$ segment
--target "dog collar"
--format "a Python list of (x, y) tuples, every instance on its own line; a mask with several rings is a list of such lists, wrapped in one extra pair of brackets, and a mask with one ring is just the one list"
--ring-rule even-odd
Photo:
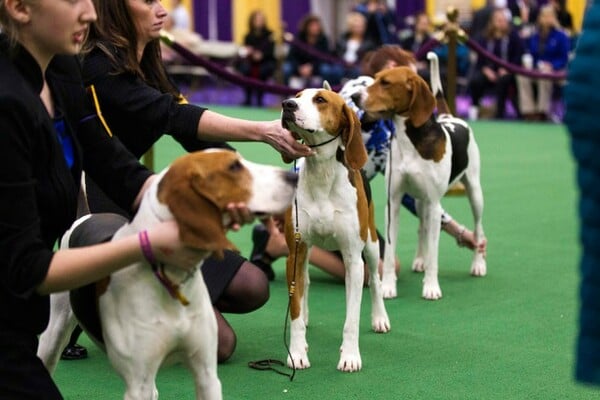
[(329, 143), (330, 143), (339, 137), (340, 136), (339, 134), (334, 137), (328, 140), (318, 144), (312, 145), (308, 144), (309, 147), (312, 148), (320, 147)]

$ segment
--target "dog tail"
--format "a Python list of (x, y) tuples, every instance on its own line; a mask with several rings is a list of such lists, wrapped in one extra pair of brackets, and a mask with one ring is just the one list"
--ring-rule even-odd
[(427, 52), (427, 58), (430, 62), (430, 83), (432, 92), (436, 99), (437, 104), (438, 114), (452, 114), (446, 100), (443, 90), (443, 87), (441, 81), (439, 69), (439, 61), (437, 55), (433, 52)]

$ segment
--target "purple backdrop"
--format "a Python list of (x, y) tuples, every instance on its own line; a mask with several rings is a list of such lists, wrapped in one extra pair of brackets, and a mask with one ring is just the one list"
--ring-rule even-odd
[[(310, 0), (281, 0), (282, 5), (281, 16), (285, 24), (285, 30), (294, 33), (297, 31), (297, 26), (301, 18), (305, 15), (310, 12)], [(232, 40), (232, 0), (215, 0), (214, 3), (217, 8), (217, 31), (219, 40)], [(193, 0), (194, 4), (194, 14), (195, 30), (205, 38), (209, 38), (209, 0)], [(398, 27), (402, 28), (406, 16), (415, 14), (425, 10), (425, 0), (396, 0), (396, 10)]]

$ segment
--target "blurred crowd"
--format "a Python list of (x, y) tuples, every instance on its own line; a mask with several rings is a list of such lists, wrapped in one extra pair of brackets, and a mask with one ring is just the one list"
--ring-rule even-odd
[[(475, 10), (469, 18), (460, 20), (461, 27), (486, 53), (482, 55), (461, 42), (456, 49), (457, 93), (469, 103), (467, 115), (469, 119), (492, 118), (520, 118), (530, 121), (557, 120), (552, 104), (561, 104), (563, 80), (557, 78), (531, 77), (509, 71), (501, 62), (558, 77), (564, 74), (577, 37), (572, 16), (567, 9), (565, 0), (488, 0), (485, 6)], [(265, 82), (274, 81), (296, 88), (321, 86), (324, 80), (335, 86), (364, 74), (361, 64), (366, 55), (384, 45), (395, 45), (415, 54), (432, 39), (434, 32), (439, 31), (446, 21), (429, 15), (425, 11), (409, 16), (400, 16), (383, 0), (367, 0), (358, 2), (348, 9), (341, 33), (335, 37), (328, 36), (325, 23), (319, 15), (310, 13), (302, 18), (293, 37), (278, 38), (269, 27), (264, 13), (258, 9), (250, 15), (243, 43), (233, 63), (233, 68), (239, 73)], [(439, 57), (443, 83), (447, 82), (448, 45), (439, 42), (433, 49)], [(243, 105), (263, 106), (263, 93), (260, 89), (246, 88)], [(429, 81), (428, 64), (421, 59), (417, 59), (417, 69), (425, 80)]]

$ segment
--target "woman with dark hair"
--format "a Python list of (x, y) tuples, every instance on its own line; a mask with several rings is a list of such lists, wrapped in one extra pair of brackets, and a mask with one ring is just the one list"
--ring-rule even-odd
[[(301, 88), (308, 86), (321, 86), (323, 80), (327, 80), (332, 85), (339, 83), (343, 69), (341, 65), (336, 65), (329, 63), (310, 53), (298, 46), (292, 44), (283, 66), (284, 82), (294, 87)], [(296, 39), (301, 42), (306, 46), (314, 48), (314, 50), (325, 55), (332, 55), (329, 40), (324, 31), (321, 20), (318, 16), (311, 14), (307, 14), (300, 22)]]
[[(94, 0), (99, 19), (91, 28), (89, 37), (84, 48), (83, 73), (85, 83), (95, 95), (108, 129), (137, 157), (141, 157), (163, 135), (168, 134), (177, 140), (188, 152), (209, 147), (230, 147), (222, 140), (245, 141), (264, 141), (292, 159), (310, 154), (310, 149), (294, 140), (290, 133), (282, 128), (279, 120), (264, 122), (249, 121), (228, 117), (187, 103), (169, 79), (161, 60), (159, 35), (168, 14), (159, 0)], [(234, 351), (236, 340), (234, 331), (224, 318), (221, 312), (244, 313), (257, 309), (265, 303), (269, 297), (268, 284), (262, 271), (235, 252), (227, 252), (224, 260), (208, 259), (203, 265), (202, 270), (214, 307), (219, 329), (219, 358), (221, 362), (229, 358)], [(92, 181), (88, 183), (88, 198), (91, 212), (114, 211), (128, 216), (124, 211), (114, 207)]]
[[(255, 10), (250, 15), (248, 21), (248, 31), (244, 38), (244, 45), (240, 50), (239, 58), (236, 63), (236, 69), (243, 75), (264, 81), (272, 77), (276, 67), (275, 50), (275, 43), (272, 31), (267, 27), (265, 13), (261, 10)], [(252, 97), (253, 91), (251, 87), (246, 87), (244, 105), (248, 106), (252, 105)], [(257, 88), (256, 93), (256, 105), (263, 106), (263, 91)]]
[[(153, 177), (119, 142), (110, 139), (88, 101), (81, 80), (79, 65), (75, 57), (85, 40), (90, 25), (97, 17), (91, 0), (0, 0), (0, 122), (0, 258), (0, 399), (38, 399), (57, 400), (63, 398), (46, 368), (37, 356), (38, 336), (47, 326), (49, 318), (49, 294), (76, 288), (101, 279), (135, 262), (142, 261), (144, 257), (137, 235), (106, 243), (78, 248), (54, 250), (55, 243), (76, 219), (81, 174), (83, 170), (94, 177), (102, 188), (123, 208), (134, 211)], [(168, 220), (147, 230), (154, 256), (164, 262), (192, 270), (199, 259), (183, 249), (176, 223)]]

